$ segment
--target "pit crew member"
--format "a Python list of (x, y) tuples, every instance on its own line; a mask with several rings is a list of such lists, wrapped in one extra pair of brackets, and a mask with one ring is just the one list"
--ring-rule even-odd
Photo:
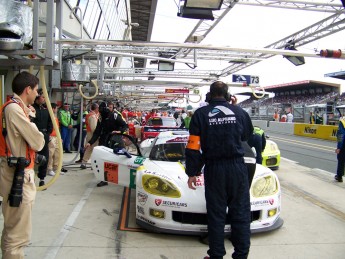
[[(205, 194), (208, 220), (209, 248), (208, 253), (211, 258), (222, 258), (226, 253), (224, 245), (224, 229), (227, 216), (231, 225), (231, 241), (234, 247), (233, 258), (247, 258), (250, 246), (250, 225), (251, 219), (248, 175), (248, 171), (244, 161), (244, 150), (240, 141), (247, 141), (249, 137), (253, 132), (253, 128), (251, 120), (248, 114), (240, 107), (229, 103), (231, 100), (231, 96), (228, 92), (228, 86), (219, 80), (210, 85), (210, 98), (209, 105), (200, 108), (196, 110), (192, 118), (189, 129), (190, 135), (186, 149), (186, 172), (189, 177), (188, 182), (188, 187), (195, 190), (196, 182), (196, 176), (204, 165)], [(225, 213), (228, 207), (228, 214)]]

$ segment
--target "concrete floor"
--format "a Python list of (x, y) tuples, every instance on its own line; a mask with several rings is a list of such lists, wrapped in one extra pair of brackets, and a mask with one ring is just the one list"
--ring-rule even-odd
[[(77, 165), (64, 175), (59, 177), (55, 183), (46, 191), (38, 192), (33, 213), (33, 232), (31, 244), (25, 250), (26, 258), (31, 259), (99, 259), (122, 258), (131, 259), (148, 258), (152, 259), (203, 258), (208, 248), (195, 237), (137, 232), (134, 221), (128, 224), (135, 227), (127, 231), (117, 230), (124, 188), (117, 186), (96, 187), (97, 183), (90, 169), (79, 170)], [(276, 171), (281, 182), (282, 190), (282, 217), (285, 222), (281, 229), (271, 232), (252, 235), (251, 242), (250, 259), (273, 259), (299, 258), (304, 259), (325, 258), (340, 259), (345, 257), (345, 183), (336, 183), (333, 179), (333, 174), (319, 170), (302, 167), (288, 160), (282, 159), (280, 168)], [(225, 258), (231, 258), (232, 244), (226, 239), (225, 244), (228, 253)], [(76, 154), (65, 154), (65, 161), (70, 160)], [(131, 213), (135, 213), (135, 206), (131, 206)], [(0, 217), (0, 229), (2, 229), (2, 217)]]

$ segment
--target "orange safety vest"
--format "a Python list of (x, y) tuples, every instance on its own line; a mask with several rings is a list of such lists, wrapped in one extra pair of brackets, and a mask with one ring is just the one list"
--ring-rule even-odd
[(89, 132), (91, 132), (91, 128), (89, 124), (89, 117), (93, 115), (96, 115), (97, 120), (98, 118), (98, 117), (96, 113), (92, 111), (86, 115), (85, 118), (86, 131)]
[[(50, 136), (54, 136), (55, 137), (56, 136), (56, 132), (54, 128), (53, 127), (52, 134), (51, 132)], [(56, 123), (59, 129), (60, 124), (59, 126), (59, 122), (58, 118), (55, 118), (56, 122)]]
[[(9, 157), (11, 156), (11, 152), (7, 144), (4, 136), (3, 135), (3, 131), (7, 129), (6, 128), (5, 118), (3, 114), (3, 112), (5, 108), (8, 104), (15, 103), (19, 105), (23, 110), (25, 114), (29, 121), (29, 115), (25, 112), (24, 108), (20, 102), (19, 104), (16, 100), (11, 99), (5, 103), (1, 108), (0, 113), (0, 117), (2, 120), (2, 129), (0, 132), (0, 157)], [(26, 159), (30, 161), (30, 164), (25, 168), (32, 169), (34, 168), (34, 166), (36, 152), (27, 145), (26, 152)]]

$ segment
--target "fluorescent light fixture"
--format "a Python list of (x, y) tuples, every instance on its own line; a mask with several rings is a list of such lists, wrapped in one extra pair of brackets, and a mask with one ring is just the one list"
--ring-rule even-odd
[(158, 66), (158, 71), (174, 71), (174, 63), (172, 62), (159, 61)]
[(214, 16), (213, 15), (212, 10), (204, 9), (197, 9), (193, 8), (181, 7), (179, 13), (177, 13), (177, 16), (184, 18), (196, 19), (213, 20), (214, 20)]
[(305, 60), (304, 57), (300, 56), (282, 56), (287, 59), (296, 66), (302, 65), (305, 64)]
[(223, 2), (223, 0), (185, 0), (185, 2), (184, 7), (188, 8), (203, 9), (214, 10), (218, 10), (220, 9)]
[(177, 16), (185, 18), (198, 19), (210, 20), (214, 20), (212, 10), (218, 10), (222, 7), (223, 0), (185, 0), (184, 5), (180, 7)]
[[(283, 57), (287, 59), (296, 66), (302, 65), (305, 64), (305, 60), (303, 56), (291, 56), (283, 55)], [(295, 47), (295, 42), (292, 40), (289, 40), (285, 46), (285, 50), (292, 50), (297, 51), (297, 49)]]

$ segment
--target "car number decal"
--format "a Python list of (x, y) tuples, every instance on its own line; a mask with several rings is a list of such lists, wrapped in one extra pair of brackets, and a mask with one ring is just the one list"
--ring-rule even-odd
[(118, 164), (106, 162), (104, 162), (104, 175), (105, 181), (112, 182), (116, 184), (118, 184)]

